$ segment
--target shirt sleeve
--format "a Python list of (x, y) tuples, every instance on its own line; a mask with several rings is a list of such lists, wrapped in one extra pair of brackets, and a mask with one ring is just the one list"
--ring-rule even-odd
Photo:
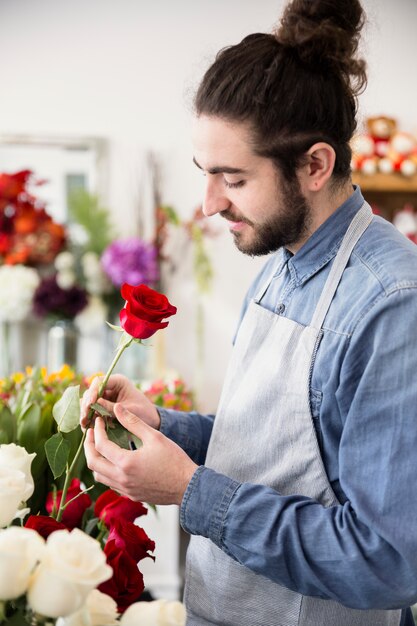
[(184, 412), (161, 408), (162, 407), (156, 406), (161, 419), (160, 430), (163, 434), (179, 445), (190, 457), (197, 464), (204, 464), (215, 417), (213, 414), (204, 415), (196, 412)]
[(295, 495), (285, 496), (266, 486), (237, 482), (208, 468), (199, 468), (188, 486), (181, 507), (181, 523), (187, 532), (207, 537), (236, 561), (280, 584), (303, 594), (332, 599), (352, 608), (363, 609), (401, 608), (417, 602), (417, 533), (414, 526), (417, 515), (417, 351), (414, 340), (417, 335), (417, 290), (405, 288), (383, 296), (359, 322), (351, 338), (340, 372), (340, 384), (335, 401), (345, 422), (339, 446), (340, 484), (346, 496), (344, 503), (327, 508), (312, 499)]

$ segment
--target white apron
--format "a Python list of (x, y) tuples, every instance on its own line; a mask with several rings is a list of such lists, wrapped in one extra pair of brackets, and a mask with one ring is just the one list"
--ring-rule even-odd
[[(350, 224), (333, 264), (310, 325), (306, 327), (261, 307), (259, 302), (269, 285), (270, 280), (250, 304), (240, 327), (226, 377), (218, 412), (215, 420), (205, 465), (238, 481), (267, 485), (284, 495), (296, 494), (315, 499), (326, 507), (337, 505), (338, 501), (329, 483), (323, 464), (310, 411), (309, 387), (312, 369), (322, 333), (322, 325), (353, 248), (371, 221), (373, 212), (365, 202)], [(192, 535), (187, 555), (185, 601), (187, 608), (187, 626), (396, 626), (400, 625), (401, 611), (357, 610), (349, 609), (333, 601), (302, 595), (277, 584), (233, 560), (208, 539)]]

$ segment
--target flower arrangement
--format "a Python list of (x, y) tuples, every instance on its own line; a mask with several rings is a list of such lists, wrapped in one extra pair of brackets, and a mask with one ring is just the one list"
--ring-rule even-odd
[[(59, 371), (50, 373), (44, 368), (28, 368), (23, 372), (19, 372), (0, 380), (0, 444), (13, 443), (23, 447), (30, 453), (36, 454), (32, 467), (35, 484), (34, 492), (29, 501), (30, 510), (47, 514), (45, 506), (47, 495), (56, 481), (50, 469), (45, 450), (45, 442), (57, 433), (57, 423), (53, 417), (53, 408), (69, 386), (78, 386), (82, 393), (87, 387), (90, 381), (67, 366), (63, 366)], [(79, 429), (65, 436), (70, 450), (69, 459), (73, 458), (81, 438), (81, 430)], [(77, 474), (87, 485), (92, 485), (92, 478), (85, 466), (85, 460), (81, 458), (77, 467)], [(58, 480), (58, 489), (62, 486)]]
[[(37, 385), (33, 385), (34, 371), (1, 381), (2, 406), (2, 441), (17, 437), (36, 448), (33, 452), (13, 442), (0, 445), (0, 529), (0, 593), (0, 623), (39, 626), (81, 626), (86, 624), (131, 626), (138, 623), (153, 623), (181, 625), (185, 623), (185, 612), (181, 603), (158, 601), (148, 604), (138, 601), (144, 587), (143, 578), (136, 564), (151, 555), (156, 545), (134, 521), (148, 512), (145, 506), (107, 489), (92, 498), (94, 484), (86, 489), (79, 478), (79, 460), (82, 456), (85, 431), (79, 442), (80, 383), (67, 386), (59, 400), (53, 404), (52, 413), (42, 414), (42, 405), (33, 400), (40, 386), (55, 385), (55, 391), (65, 378), (76, 382), (74, 372), (67, 367), (57, 376), (47, 375), (46, 370), (36, 374)], [(112, 370), (126, 348), (134, 342), (140, 343), (169, 324), (164, 320), (177, 312), (165, 296), (143, 285), (137, 286), (122, 285), (122, 295), (126, 302), (120, 313), (120, 327), (114, 327), (122, 333), (118, 350), (102, 382), (99, 392), (101, 397)], [(31, 466), (43, 451), (55, 481), (63, 477), (63, 488), (58, 490), (53, 484), (44, 503), (45, 514), (38, 514), (39, 508), (26, 506), (34, 495), (35, 487)], [(93, 419), (95, 410), (103, 415), (103, 407), (98, 404), (92, 406), (89, 417)], [(30, 513), (23, 528), (12, 525), (15, 519), (23, 519)], [(48, 438), (52, 417), (55, 422), (55, 433)], [(78, 441), (75, 452), (71, 451), (74, 432)], [(47, 421), (47, 429), (41, 416)]]
[[(148, 512), (142, 503), (134, 502), (107, 489), (96, 501), (92, 514), (94, 518), (85, 516), (89, 509), (85, 508), (83, 517), (88, 520), (84, 530), (73, 526), (71, 514), (59, 521), (52, 516), (30, 515), (23, 527), (10, 525), (15, 517), (23, 518), (29, 509), (22, 507), (35, 488), (30, 468), (35, 455), (14, 444), (2, 444), (0, 448), (0, 588), (0, 624), (42, 626), (55, 624), (59, 626), (83, 626), (87, 624), (132, 626), (138, 623), (155, 623), (181, 625), (185, 623), (184, 607), (178, 602), (157, 601), (149, 603), (140, 602), (139, 598), (144, 588), (143, 578), (136, 564), (149, 556), (156, 546), (141, 528), (132, 522)], [(84, 491), (78, 498), (72, 494), (65, 511), (87, 495)], [(148, 621), (152, 615), (156, 622)], [(53, 500), (58, 502), (60, 493)]]
[(114, 286), (119, 287), (124, 283), (154, 285), (158, 281), (159, 275), (159, 270), (157, 260), (157, 249), (151, 244), (149, 244), (136, 237), (133, 237), (122, 240), (117, 240), (110, 244), (105, 250), (101, 258), (101, 265)]
[(51, 263), (57, 254), (65, 245), (66, 237), (65, 229), (54, 221), (45, 210), (45, 205), (29, 191), (29, 185), (41, 185), (44, 181), (36, 180), (32, 171), (24, 170), (13, 174), (0, 173), (0, 264), (13, 265), (19, 264), (37, 267)]
[(74, 284), (67, 287), (61, 287), (58, 283), (56, 275), (43, 277), (33, 296), (33, 309), (36, 315), (40, 317), (49, 317), (49, 319), (72, 319), (87, 306), (88, 298), (86, 290)]
[(71, 218), (76, 229), (69, 227), (72, 234), (67, 250), (56, 257), (55, 262), (58, 285), (68, 288), (75, 282), (84, 288), (88, 295), (88, 306), (75, 321), (82, 328), (90, 328), (95, 319), (99, 325), (103, 320), (103, 313), (113, 319), (121, 307), (120, 288), (124, 283), (137, 285), (142, 284), (152, 287), (156, 286), (159, 275), (159, 268), (156, 247), (151, 243), (146, 242), (138, 236), (124, 239), (117, 237), (110, 222), (109, 212), (100, 203), (97, 197), (83, 190), (77, 190), (71, 194), (69, 205)]
[(139, 387), (152, 403), (159, 406), (180, 411), (190, 411), (194, 409), (194, 395), (192, 391), (188, 389), (186, 383), (180, 378), (176, 378), (172, 380), (158, 380), (148, 384), (139, 384)]

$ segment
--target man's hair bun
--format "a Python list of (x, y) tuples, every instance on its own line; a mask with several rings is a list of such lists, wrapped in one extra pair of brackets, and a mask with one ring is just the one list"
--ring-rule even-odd
[(365, 21), (365, 14), (358, 0), (292, 0), (285, 9), (281, 21), (274, 34), (278, 42), (292, 53), (297, 55), (301, 62), (316, 72), (325, 72), (330, 70), (341, 73), (356, 95), (361, 92), (366, 85), (366, 66), (365, 61), (356, 57), (361, 30)]

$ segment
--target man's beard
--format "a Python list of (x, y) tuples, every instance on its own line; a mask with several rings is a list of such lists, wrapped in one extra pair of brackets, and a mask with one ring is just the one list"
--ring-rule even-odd
[(252, 241), (245, 242), (240, 231), (233, 232), (235, 246), (242, 252), (251, 256), (262, 256), (274, 252), (283, 246), (288, 246), (300, 242), (307, 234), (311, 219), (311, 209), (301, 192), (298, 180), (282, 181), (279, 194), (280, 208), (273, 211), (271, 217), (265, 222), (261, 224), (256, 224), (245, 218), (236, 219), (228, 210), (221, 212), (222, 217), (235, 221), (241, 221), (250, 225), (252, 229)]

